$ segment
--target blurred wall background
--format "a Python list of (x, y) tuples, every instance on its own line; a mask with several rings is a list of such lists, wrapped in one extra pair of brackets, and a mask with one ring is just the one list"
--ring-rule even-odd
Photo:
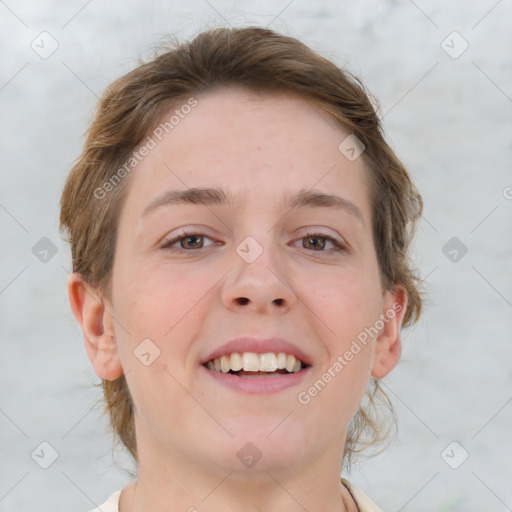
[[(292, 0), (255, 2), (218, 0), (101, 2), (97, 0), (51, 1), (6, 0), (0, 2), (0, 42), (3, 56), (0, 73), (1, 151), (0, 223), (1, 227), (0, 302), (1, 309), (0, 510), (87, 511), (129, 482), (130, 476), (115, 468), (106, 419), (101, 414), (101, 392), (83, 346), (82, 335), (68, 305), (66, 282), (70, 267), (70, 251), (58, 233), (58, 203), (65, 177), (80, 152), (83, 136), (99, 95), (109, 83), (147, 57), (169, 32), (185, 40), (206, 27), (261, 25), (292, 35), (359, 76), (378, 100), (388, 141), (409, 169), (423, 195), (425, 206), (414, 249), (414, 258), (429, 295), (424, 317), (417, 326), (404, 332), (403, 360), (383, 382), (398, 411), (399, 438), (386, 453), (358, 464), (348, 476), (386, 510), (425, 512), (440, 511), (512, 511), (511, 427), (512, 415), (512, 170), (512, 0), (447, 2), (427, 0), (321, 1)], [(122, 467), (131, 468), (128, 458), (119, 450), (114, 455)]]

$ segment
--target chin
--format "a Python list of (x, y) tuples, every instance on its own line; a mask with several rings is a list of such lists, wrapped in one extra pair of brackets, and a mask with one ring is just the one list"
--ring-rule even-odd
[(223, 469), (230, 471), (244, 472), (249, 471), (281, 471), (297, 465), (307, 454), (311, 447), (311, 443), (306, 443), (305, 439), (311, 438), (301, 429), (294, 429), (289, 425), (285, 425), (286, 421), (279, 425), (283, 418), (270, 421), (253, 420), (245, 422), (241, 428), (230, 430), (234, 437), (219, 443), (214, 443), (212, 446), (223, 453), (214, 454), (214, 458)]

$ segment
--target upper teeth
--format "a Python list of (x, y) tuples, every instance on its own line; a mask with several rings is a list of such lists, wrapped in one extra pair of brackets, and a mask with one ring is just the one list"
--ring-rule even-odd
[(208, 361), (207, 365), (208, 369), (219, 372), (226, 373), (231, 370), (235, 372), (240, 370), (258, 372), (273, 372), (279, 369), (285, 369), (289, 372), (294, 373), (299, 371), (302, 365), (301, 361), (293, 355), (284, 353), (268, 353), (260, 354), (249, 352), (244, 352), (243, 354), (237, 353), (233, 353), (229, 355), (224, 355), (218, 358)]

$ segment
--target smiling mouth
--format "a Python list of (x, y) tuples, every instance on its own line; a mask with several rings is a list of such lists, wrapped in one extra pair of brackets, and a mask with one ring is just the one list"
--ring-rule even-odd
[(209, 361), (203, 365), (210, 370), (215, 372), (235, 375), (239, 377), (251, 378), (258, 377), (266, 377), (298, 373), (309, 366), (291, 354), (281, 353), (268, 353), (260, 354), (252, 352), (245, 352), (243, 353), (237, 353), (227, 354)]

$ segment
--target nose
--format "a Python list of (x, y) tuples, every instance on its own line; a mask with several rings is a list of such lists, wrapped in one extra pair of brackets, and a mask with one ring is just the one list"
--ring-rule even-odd
[(250, 258), (244, 258), (243, 252), (237, 253), (234, 258), (234, 269), (229, 273), (222, 289), (222, 300), (225, 306), (233, 311), (264, 314), (283, 313), (289, 310), (297, 300), (292, 284), (292, 278), (288, 275), (284, 262), (278, 258), (277, 250), (270, 249), (268, 245), (264, 248), (260, 245), (262, 252), (252, 262)]

